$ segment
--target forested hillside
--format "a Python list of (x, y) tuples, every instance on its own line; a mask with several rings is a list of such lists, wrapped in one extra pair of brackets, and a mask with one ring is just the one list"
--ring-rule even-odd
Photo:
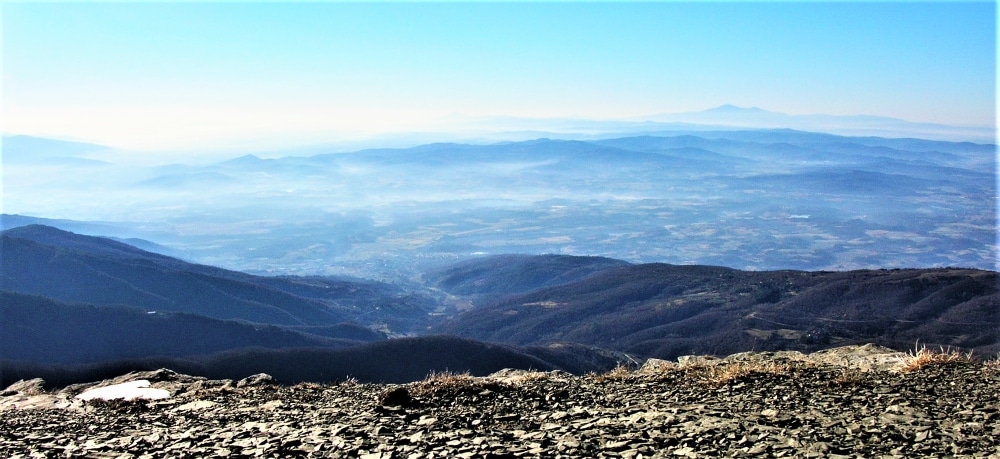
[(835, 272), (774, 271), (750, 272), (718, 267), (645, 264), (610, 269), (572, 283), (516, 295), (461, 314), (437, 327), (437, 331), (477, 339), (525, 345), (554, 342), (577, 342), (651, 357), (672, 358), (685, 354), (726, 354), (751, 350), (814, 350), (837, 345), (873, 342), (899, 349), (913, 348), (918, 339), (922, 344), (958, 347), (992, 355), (1000, 349), (1000, 297), (996, 272), (962, 269), (887, 270)]

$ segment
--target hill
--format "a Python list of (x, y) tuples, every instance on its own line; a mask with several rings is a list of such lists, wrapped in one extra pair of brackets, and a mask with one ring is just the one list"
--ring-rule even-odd
[(611, 268), (581, 280), (514, 296), (459, 314), (434, 330), (475, 339), (521, 345), (572, 342), (612, 349), (647, 357), (672, 358), (687, 354), (726, 354), (754, 350), (816, 350), (832, 346), (872, 342), (897, 349), (912, 348), (917, 341), (928, 346), (950, 346), (992, 355), (1000, 350), (1000, 297), (997, 272), (966, 269), (926, 269), (832, 272), (777, 271), (750, 272), (719, 267), (646, 264)]
[(282, 385), (303, 382), (331, 382), (352, 379), (363, 382), (403, 383), (420, 380), (432, 373), (467, 373), (482, 376), (506, 369), (515, 369), (545, 371), (560, 370), (579, 374), (608, 371), (619, 363), (615, 355), (579, 346), (563, 351), (555, 347), (522, 347), (488, 343), (448, 336), (426, 336), (379, 341), (345, 348), (287, 348), (281, 349), (245, 348), (201, 356), (190, 356), (183, 358), (149, 357), (99, 362), (85, 365), (49, 364), (35, 362), (0, 360), (0, 388), (22, 379), (43, 378), (51, 386), (56, 387), (108, 378), (131, 371), (144, 371), (165, 368), (184, 373), (212, 378), (236, 380), (260, 373), (267, 373)]
[(29, 225), (0, 232), (0, 289), (8, 291), (51, 298), (62, 302), (107, 305), (124, 305), (148, 311), (190, 313), (223, 320), (237, 320), (289, 326), (320, 326), (352, 321), (368, 324), (389, 321), (391, 327), (405, 331), (412, 327), (423, 327), (433, 303), (430, 299), (408, 293), (397, 287), (381, 283), (330, 278), (264, 277), (195, 264), (145, 251), (110, 239), (80, 235), (41, 225)]
[(3, 154), (3, 160), (5, 164), (58, 165), (66, 165), (80, 167), (107, 164), (90, 157), (111, 151), (110, 147), (94, 144), (43, 138), (22, 135), (4, 136), (0, 137)]
[(304, 347), (346, 347), (377, 339), (377, 335), (365, 338), (349, 331), (349, 327), (326, 336), (303, 333), (282, 327), (237, 321), (225, 321), (187, 313), (165, 312), (150, 312), (127, 307), (80, 305), (71, 305), (40, 297), (0, 291), (0, 318), (2, 325), (0, 336), (0, 355), (5, 359), (28, 361), (40, 364), (84, 364), (126, 359), (143, 359), (153, 357), (190, 357), (217, 353), (222, 351), (252, 347), (271, 348)]
[(479, 302), (488, 302), (492, 299), (572, 282), (609, 268), (625, 266), (628, 262), (602, 257), (583, 257), (560, 255), (496, 255), (471, 259), (450, 266), (429, 272), (423, 275), (424, 282), (449, 294), (471, 296)]
[[(239, 377), (266, 371), (285, 381), (321, 381), (354, 377), (372, 381), (402, 381), (423, 377), (429, 371), (491, 372), (507, 367), (530, 369), (562, 369), (575, 372), (596, 371), (613, 367), (621, 356), (581, 345), (509, 347), (447, 337), (390, 340), (382, 345), (363, 345), (384, 340), (385, 335), (371, 330), (403, 330), (441, 319), (427, 312), (436, 304), (416, 291), (375, 282), (316, 277), (262, 277), (196, 264), (148, 252), (111, 239), (79, 235), (37, 224), (7, 230), (0, 234), (0, 323), (3, 327), (0, 348), (7, 376), (54, 373), (63, 379), (126, 368), (139, 369), (151, 366), (167, 366), (194, 373), (223, 377)], [(586, 270), (585, 263), (563, 261), (564, 271)], [(595, 259), (587, 263), (618, 265), (616, 261)]]

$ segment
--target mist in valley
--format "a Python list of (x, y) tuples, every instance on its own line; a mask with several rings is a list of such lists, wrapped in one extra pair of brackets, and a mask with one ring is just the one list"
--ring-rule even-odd
[(205, 164), (133, 164), (92, 159), (113, 157), (106, 148), (43, 139), (5, 138), (4, 226), (63, 219), (83, 233), (146, 240), (154, 250), (195, 262), (261, 274), (344, 275), (391, 280), (413, 279), (425, 268), (481, 255), (502, 253), (592, 255), (638, 262), (715, 265), (754, 270), (784, 269), (835, 270), (866, 268), (958, 266), (991, 269), (995, 268), (995, 147), (989, 144), (841, 136), (786, 130), (679, 131), (588, 140), (541, 139), (480, 144), (436, 143), (405, 148), (273, 157), (247, 154)]

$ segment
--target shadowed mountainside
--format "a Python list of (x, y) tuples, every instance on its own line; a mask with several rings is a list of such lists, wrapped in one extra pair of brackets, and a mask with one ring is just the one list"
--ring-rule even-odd
[(325, 335), (304, 333), (283, 327), (239, 321), (225, 321), (187, 313), (165, 312), (149, 312), (134, 308), (113, 306), (70, 305), (45, 298), (0, 291), (0, 318), (2, 325), (0, 336), (0, 356), (6, 359), (29, 361), (47, 364), (80, 364), (125, 359), (139, 359), (151, 357), (180, 357), (210, 354), (228, 350), (251, 347), (274, 348), (301, 347), (345, 347), (384, 338), (366, 329), (346, 324), (328, 327), (318, 330)]
[(112, 361), (86, 365), (45, 365), (32, 362), (0, 360), (0, 388), (22, 379), (43, 378), (52, 388), (104, 379), (129, 372), (168, 368), (178, 372), (218, 379), (238, 379), (259, 373), (267, 373), (281, 384), (292, 384), (305, 381), (316, 382), (334, 382), (353, 378), (361, 382), (403, 383), (422, 379), (431, 373), (453, 372), (484, 376), (506, 368), (543, 371), (562, 370), (578, 374), (605, 371), (614, 367), (618, 361), (613, 355), (581, 346), (572, 350), (572, 358), (567, 358), (570, 354), (551, 347), (535, 347), (519, 348), (515, 346), (485, 343), (449, 336), (430, 336), (387, 340), (339, 349), (301, 348), (275, 349), (250, 348), (185, 359), (151, 358)]
[[(432, 370), (473, 371), (517, 361), (518, 368), (560, 368), (575, 372), (592, 371), (626, 359), (620, 352), (646, 357), (672, 358), (686, 354), (726, 354), (751, 350), (815, 350), (846, 344), (873, 342), (898, 349), (912, 348), (917, 340), (929, 346), (953, 346), (988, 354), (997, 352), (1000, 306), (997, 272), (954, 268), (833, 272), (777, 271), (743, 271), (713, 266), (653, 264), (633, 265), (604, 257), (518, 256), (484, 257), (430, 273), (424, 280), (449, 293), (462, 295), (481, 305), (450, 318), (429, 311), (446, 311), (420, 292), (374, 282), (312, 277), (262, 277), (200, 265), (146, 252), (119, 242), (35, 225), (4, 231), (0, 237), (4, 338), (20, 351), (37, 347), (32, 355), (4, 353), (4, 358), (23, 359), (18, 365), (91, 361), (107, 366), (122, 358), (182, 357), (204, 367), (178, 371), (218, 375), (247, 371), (287, 375), (286, 380), (330, 380), (347, 374), (373, 381), (397, 381)], [(464, 337), (388, 341), (342, 349), (332, 348), (381, 338), (369, 329), (388, 323), (409, 325), (414, 330), (448, 334)], [(196, 357), (229, 348), (223, 355)], [(506, 343), (497, 346), (467, 340)], [(246, 349), (248, 345), (281, 349)]]
[(938, 269), (826, 272), (780, 271), (750, 272), (718, 267), (645, 264), (608, 269), (579, 281), (509, 297), (461, 314), (437, 327), (436, 331), (475, 339), (525, 345), (570, 341), (649, 357), (672, 358), (686, 354), (726, 354), (752, 350), (816, 350), (837, 345), (873, 342), (898, 349), (912, 348), (917, 340), (929, 346), (953, 346), (993, 355), (999, 350), (1000, 296), (996, 272), (967, 269)]
[(487, 302), (505, 296), (573, 282), (610, 268), (629, 265), (624, 261), (601, 257), (585, 257), (558, 255), (497, 255), (472, 259), (424, 274), (423, 279), (425, 283), (451, 294), (469, 296), (475, 298), (477, 302)]
[(191, 263), (141, 250), (110, 239), (80, 235), (41, 225), (31, 225), (7, 230), (0, 234), (0, 290), (43, 296), (64, 302), (109, 305), (125, 305), (149, 311), (190, 313), (223, 320), (235, 319), (261, 323), (291, 326), (312, 326), (333, 325), (352, 320), (367, 323), (390, 321), (395, 328), (423, 327), (433, 303), (430, 299), (408, 293), (395, 286), (369, 281), (314, 277), (262, 277)]

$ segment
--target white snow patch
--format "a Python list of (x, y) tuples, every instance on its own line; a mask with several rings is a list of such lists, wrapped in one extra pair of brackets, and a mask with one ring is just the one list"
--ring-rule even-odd
[(170, 397), (169, 391), (161, 389), (151, 388), (149, 380), (137, 380), (124, 383), (88, 390), (74, 397), (83, 400), (103, 399), (104, 400), (121, 399), (130, 400), (138, 398), (154, 400), (159, 399), (165, 399)]

